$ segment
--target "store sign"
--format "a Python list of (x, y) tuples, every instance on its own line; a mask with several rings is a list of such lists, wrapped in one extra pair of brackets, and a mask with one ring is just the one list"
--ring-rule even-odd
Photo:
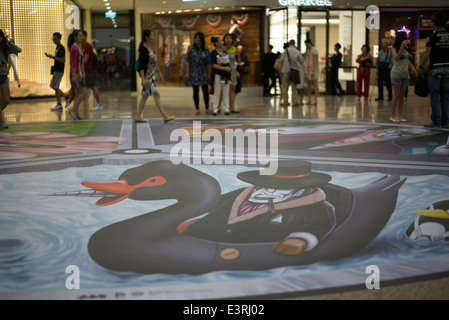
[(110, 13), (109, 11), (105, 13), (105, 17), (108, 18), (116, 18), (116, 14), (118, 13), (111, 11)]
[(278, 0), (280, 5), (285, 6), (317, 6), (315, 7), (322, 6), (332, 6), (333, 4), (331, 0)]

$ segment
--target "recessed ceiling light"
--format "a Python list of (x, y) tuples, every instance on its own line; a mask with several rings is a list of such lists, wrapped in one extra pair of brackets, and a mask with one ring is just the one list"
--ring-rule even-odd
[(111, 8), (112, 7), (108, 6), (107, 9), (110, 10)]

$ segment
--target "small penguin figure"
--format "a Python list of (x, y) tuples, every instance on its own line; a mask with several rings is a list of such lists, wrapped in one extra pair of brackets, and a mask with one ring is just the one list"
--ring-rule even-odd
[(419, 215), (407, 229), (406, 234), (411, 240), (427, 239), (434, 241), (449, 241), (449, 200), (443, 200), (432, 204), (424, 210), (418, 210), (414, 211)]

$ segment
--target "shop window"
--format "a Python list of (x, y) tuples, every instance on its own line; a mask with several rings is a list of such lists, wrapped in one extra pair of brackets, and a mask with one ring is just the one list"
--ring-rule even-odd
[[(68, 15), (64, 12), (67, 6), (67, 1), (57, 0), (13, 0), (11, 1), (0, 1), (0, 8), (1, 12), (0, 19), (0, 29), (4, 30), (8, 28), (15, 42), (22, 50), (16, 61), (18, 73), (21, 80), (27, 80), (35, 84), (45, 84), (47, 87), (51, 79), (50, 69), (54, 62), (53, 60), (46, 57), (44, 52), (53, 53), (55, 49), (55, 45), (52, 41), (52, 36), (54, 32), (60, 32), (62, 35), (62, 44), (66, 47), (68, 32), (65, 26), (65, 22)], [(63, 80), (62, 85), (68, 85), (68, 75)], [(12, 67), (9, 76), (11, 80), (14, 79)]]

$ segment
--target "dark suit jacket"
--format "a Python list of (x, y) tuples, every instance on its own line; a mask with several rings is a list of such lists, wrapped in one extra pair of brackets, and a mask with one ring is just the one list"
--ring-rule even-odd
[(184, 232), (185, 234), (212, 241), (238, 243), (267, 242), (277, 242), (284, 239), (294, 232), (305, 232), (313, 234), (319, 240), (335, 227), (336, 220), (334, 207), (324, 200), (314, 204), (271, 212), (260, 215), (248, 220), (232, 224), (228, 224), (231, 208), (236, 198), (244, 189), (240, 189), (224, 195), (216, 209), (203, 218), (198, 220), (187, 228)]

